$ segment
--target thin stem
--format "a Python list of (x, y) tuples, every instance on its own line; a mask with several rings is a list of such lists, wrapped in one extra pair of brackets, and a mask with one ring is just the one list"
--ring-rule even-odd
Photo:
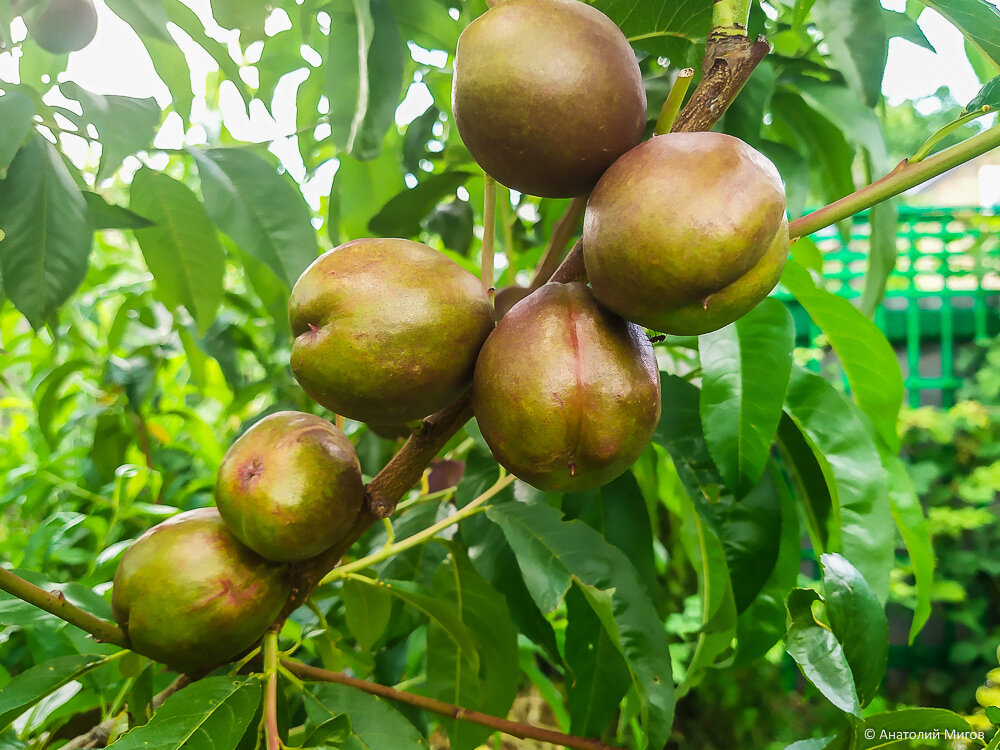
[(749, 18), (751, 4), (750, 0), (716, 0), (713, 5), (712, 33), (736, 34), (745, 34)]
[(928, 156), (934, 146), (943, 139), (956, 130), (971, 121), (987, 114), (991, 111), (989, 106), (985, 105), (979, 109), (960, 116), (953, 121), (945, 125), (932, 134), (908, 161), (911, 164), (921, 161)]
[(582, 242), (578, 241), (572, 248), (569, 253), (552, 276), (551, 281), (561, 283), (568, 283), (576, 281), (587, 282), (587, 275), (583, 257)]
[(654, 130), (654, 134), (660, 135), (670, 132), (679, 113), (684, 99), (694, 74), (694, 68), (685, 68), (678, 73), (664, 102)]
[(264, 644), (264, 666), (266, 682), (265, 686), (263, 718), (265, 741), (267, 750), (281, 750), (282, 746), (277, 719), (277, 685), (279, 658), (278, 651), (278, 633), (272, 629), (265, 635)]
[(484, 289), (489, 293), (493, 290), (494, 259), (496, 204), (496, 182), (490, 175), (484, 174), (484, 191), (483, 236), (481, 254), (481, 281)]
[(789, 226), (790, 237), (795, 238), (805, 236), (888, 199), (1000, 146), (1000, 125), (996, 125), (982, 133), (914, 164), (905, 160), (888, 174), (875, 182), (833, 203), (794, 221)]
[(467, 709), (427, 697), (405, 692), (389, 687), (290, 660), (282, 660), (281, 665), (301, 679), (342, 684), (378, 696), (445, 716), (449, 718), (478, 724), (520, 739), (532, 739), (578, 750), (622, 750), (596, 739), (578, 737), (527, 724), (515, 722), (499, 717)]
[(124, 631), (114, 623), (97, 617), (71, 604), (61, 592), (51, 593), (29, 582), (4, 568), (0, 567), (0, 589), (90, 633), (97, 641), (116, 645), (127, 649), (131, 647)]
[(544, 254), (536, 269), (534, 276), (529, 286), (531, 290), (538, 289), (548, 281), (558, 267), (569, 240), (575, 232), (586, 208), (588, 195), (575, 197), (568, 206), (564, 214), (556, 223)]
[(421, 494), (409, 500), (402, 502), (397, 505), (397, 513), (423, 503), (447, 499), (456, 493), (458, 487), (450, 487), (450, 488), (427, 494)]
[(326, 583), (346, 577), (350, 574), (364, 569), (428, 541), (441, 531), (479, 512), (482, 505), (490, 500), (511, 483), (516, 477), (512, 475), (503, 475), (488, 490), (459, 510), (447, 517), (423, 530), (400, 541), (386, 546), (379, 551), (350, 563), (336, 567), (321, 582)]

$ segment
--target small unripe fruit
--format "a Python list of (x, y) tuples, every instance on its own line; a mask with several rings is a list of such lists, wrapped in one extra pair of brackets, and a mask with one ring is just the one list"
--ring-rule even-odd
[(506, 0), (471, 23), (461, 35), (456, 52), (453, 85), (453, 110), (458, 130), (469, 151), (486, 172), (511, 189), (543, 197), (569, 197), (587, 193), (614, 160), (641, 141), (646, 125), (646, 100), (640, 70), (632, 48), (618, 27), (603, 13), (578, 0)]
[(717, 132), (667, 134), (655, 137), (625, 154), (606, 172), (591, 195), (585, 215), (582, 241), (588, 277), (598, 298), (615, 312), (647, 328), (678, 335), (697, 335), (724, 327), (756, 306), (776, 286), (787, 258), (789, 243), (783, 186), (777, 170), (767, 158), (739, 139)]
[(483, 435), (497, 461), (516, 476), (543, 490), (577, 491), (604, 485), (625, 471), (646, 447), (656, 427), (660, 412), (659, 374), (653, 350), (643, 330), (601, 306), (587, 285), (549, 283), (515, 306), (501, 320), (479, 354), (473, 387), (474, 411)]
[(308, 395), (333, 412), (360, 421), (379, 424), (402, 424), (427, 416), (452, 403), (469, 388), (477, 354), (493, 326), (493, 307), (479, 280), (432, 247), (404, 239), (359, 239), (344, 244), (318, 258), (300, 277), (292, 291), (289, 308), (294, 341), (291, 358), (292, 372)]
[(112, 602), (114, 616), (137, 651), (182, 672), (195, 672), (224, 663), (253, 646), (278, 615), (290, 595), (285, 566), (266, 561), (236, 539), (215, 508), (204, 508), (179, 514), (147, 531), (124, 553), (115, 575)]
[(274, 561), (297, 561), (318, 555), (344, 538), (348, 533), (362, 506), (364, 489), (359, 461), (352, 444), (340, 430), (322, 418), (301, 412), (286, 411), (273, 414), (259, 421), (233, 443), (222, 462), (216, 483), (216, 502), (221, 515), (237, 538), (264, 558)]
[(93, 40), (96, 33), (98, 20), (93, 0), (41, 0), (39, 5), (45, 7), (39, 14), (25, 19), (31, 38), (44, 49), (55, 54), (64, 54), (80, 50), (85, 47)]

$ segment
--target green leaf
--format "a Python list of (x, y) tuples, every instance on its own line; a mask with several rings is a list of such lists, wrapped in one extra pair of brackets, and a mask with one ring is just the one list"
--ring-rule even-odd
[(850, 402), (821, 377), (796, 367), (793, 372), (786, 400), (787, 412), (807, 440), (819, 462), (831, 494), (832, 510), (827, 525), (827, 552), (841, 552), (861, 573), (883, 603), (888, 595), (889, 573), (893, 564), (895, 538), (887, 489), (887, 476), (866, 426)]
[(629, 471), (594, 491), (564, 494), (562, 506), (568, 520), (581, 519), (602, 534), (605, 540), (619, 549), (626, 555), (635, 567), (645, 591), (655, 601), (661, 598), (653, 549), (653, 532), (650, 513), (634, 475)]
[(35, 112), (35, 105), (31, 98), (22, 92), (9, 88), (0, 98), (0, 174), (9, 166), (31, 131)]
[(856, 93), (847, 88), (825, 82), (821, 83), (804, 75), (795, 80), (795, 87), (802, 95), (804, 101), (831, 122), (836, 124), (851, 140), (868, 151), (875, 169), (881, 174), (889, 170), (888, 153), (881, 125), (874, 111), (859, 101)]
[(269, 12), (268, 6), (261, 2), (248, 2), (244, 0), (211, 0), (212, 14), (222, 27), (241, 30), (240, 40), (243, 47), (247, 46), (248, 42), (261, 39), (264, 35), (264, 25)]
[[(442, 601), (456, 602), (459, 616), (476, 640), (479, 657), (478, 671), (473, 667), (446, 633), (433, 622), (427, 629), (427, 694), (452, 704), (494, 715), (506, 716), (517, 693), (519, 678), (517, 632), (510, 617), (506, 600), (475, 570), (461, 546), (450, 542), (451, 557), (447, 564), (439, 568), (434, 577), (433, 594)], [(492, 734), (489, 729), (463, 721), (443, 720), (453, 750), (471, 750), (481, 745)]]
[(350, 151), (357, 157), (366, 161), (375, 158), (381, 153), (383, 140), (394, 123), (395, 111), (400, 101), (404, 80), (404, 46), (395, 19), (385, 0), (370, 0), (374, 31), (368, 53), (367, 69), (368, 85), (368, 100), (358, 139)]
[(62, 158), (53, 146), (36, 132), (18, 152), (0, 185), (0, 229), (5, 235), (0, 242), (0, 263), (5, 293), (35, 329), (40, 328), (48, 318), (77, 288), (85, 276), (92, 243), (92, 232), (85, 200)]
[[(500, 526), (514, 551), (528, 589), (542, 611), (551, 612), (559, 605), (574, 580), (609, 595), (610, 621), (602, 617), (602, 623), (628, 663), (633, 683), (639, 698), (643, 722), (651, 746), (662, 746), (668, 738), (673, 714), (673, 686), (667, 640), (662, 623), (652, 603), (642, 589), (632, 565), (620, 551), (606, 543), (597, 532), (579, 521), (563, 522), (558, 511), (541, 502), (507, 503), (491, 507), (487, 512), (488, 517)], [(607, 613), (594, 609), (599, 617)]]
[(699, 684), (721, 653), (731, 646), (737, 623), (737, 613), (731, 578), (731, 571), (726, 559), (725, 548), (711, 522), (711, 517), (700, 513), (688, 488), (688, 496), (681, 499), (681, 535), (687, 555), (698, 576), (698, 590), (701, 601), (701, 625), (693, 657), (687, 666), (685, 676), (677, 691), (678, 697), (682, 697)]
[(851, 747), (857, 750), (872, 750), (896, 746), (912, 747), (912, 741), (908, 737), (909, 733), (926, 733), (925, 737), (933, 741), (936, 734), (940, 743), (947, 742), (949, 733), (953, 734), (960, 733), (966, 736), (974, 730), (963, 717), (949, 710), (936, 708), (912, 708), (872, 715), (866, 718), (856, 734), (858, 741)]
[(842, 130), (807, 104), (800, 95), (779, 88), (772, 98), (772, 111), (776, 125), (782, 125), (790, 130), (792, 137), (800, 143), (813, 173), (813, 184), (815, 192), (832, 202), (854, 191), (852, 171), (854, 151), (846, 140)]
[[(664, 406), (654, 439), (668, 450), (687, 493), (705, 526), (693, 535), (692, 558), (696, 568), (705, 566), (705, 579), (701, 584), (713, 593), (711, 602), (705, 604), (705, 622), (717, 622), (718, 627), (729, 627), (736, 613), (745, 609), (759, 592), (770, 574), (777, 558), (780, 536), (780, 501), (771, 477), (765, 474), (760, 483), (739, 502), (729, 493), (709, 454), (702, 431), (699, 413), (699, 395), (695, 386), (676, 376), (661, 373), (661, 399)], [(723, 548), (726, 564), (706, 567), (704, 545), (714, 543), (711, 537), (717, 538)], [(708, 579), (709, 572), (713, 578), (721, 574), (721, 582)]]
[(143, 167), (135, 174), (131, 187), (131, 210), (155, 222), (157, 226), (136, 230), (135, 234), (147, 264), (156, 281), (158, 295), (171, 308), (183, 305), (197, 322), (199, 333), (204, 334), (216, 319), (215, 313), (223, 297), (222, 283), (225, 261), (224, 253), (215, 228), (198, 199), (186, 186), (165, 174)]
[(152, 226), (153, 222), (123, 207), (110, 203), (103, 197), (95, 192), (83, 191), (83, 196), (86, 201), (92, 227), (97, 231), (112, 229), (137, 229)]
[[(979, 110), (987, 106), (991, 111), (1000, 108), (1000, 74), (986, 83), (978, 93), (966, 106), (963, 110), (963, 114)], [(0, 168), (2, 168), (3, 161), (0, 159)]]
[(822, 550), (828, 548), (830, 541), (830, 518), (833, 511), (833, 496), (824, 471), (812, 446), (790, 417), (785, 413), (779, 426), (778, 443), (783, 467), (788, 475), (790, 483), (801, 506), (809, 531), (818, 549)]
[(179, 750), (183, 747), (227, 750), (236, 747), (253, 718), (261, 699), (261, 683), (258, 677), (214, 676), (194, 683), (172, 695), (158, 708), (148, 723), (129, 732), (110, 746), (118, 750)]
[(476, 640), (462, 619), (460, 614), (450, 601), (441, 599), (422, 592), (416, 584), (405, 581), (372, 581), (368, 585), (378, 586), (425, 614), (435, 625), (441, 629), (458, 648), (475, 670), (479, 670), (479, 655)]
[(191, 149), (198, 166), (206, 209), (214, 222), (247, 252), (264, 263), (291, 289), (304, 269), (318, 256), (318, 247), (309, 209), (300, 191), (285, 178), (280, 176), (271, 164), (245, 149), (233, 148), (215, 148), (207, 150)]
[(781, 283), (792, 293), (827, 336), (840, 359), (856, 402), (872, 422), (880, 438), (893, 453), (899, 450), (899, 440), (896, 429), (897, 416), (903, 400), (904, 388), (900, 366), (890, 344), (875, 324), (846, 300), (816, 286), (808, 272), (793, 260), (786, 264)]
[(32, 667), (15, 677), (0, 690), (0, 731), (7, 729), (16, 718), (55, 690), (87, 673), (106, 661), (106, 656), (77, 654), (69, 656), (64, 656)]
[(712, 4), (706, 0), (679, 0), (675, 3), (666, 4), (647, 0), (588, 0), (589, 3), (609, 16), (620, 28), (633, 45), (654, 54), (669, 57), (676, 67), (683, 67), (682, 61), (695, 45), (703, 42), (711, 26)]
[(839, 554), (824, 554), (820, 559), (823, 570), (823, 581), (827, 615), (831, 628), (842, 646), (853, 676), (858, 698), (862, 708), (870, 703), (884, 674), (888, 655), (888, 624), (883, 607), (867, 582), (855, 567)]
[(909, 640), (911, 645), (931, 614), (931, 594), (934, 582), (935, 557), (931, 536), (924, 515), (923, 509), (902, 461), (897, 456), (883, 455), (883, 462), (887, 469), (889, 480), (889, 493), (893, 518), (906, 546), (913, 569), (916, 592), (916, 605), (910, 631)]
[(406, 189), (389, 200), (368, 224), (368, 229), (376, 235), (383, 237), (413, 237), (419, 235), (422, 222), (442, 200), (455, 194), (456, 189), (464, 184), (473, 174), (466, 172), (445, 172), (428, 178), (414, 187)]
[(387, 0), (403, 37), (412, 40), (425, 49), (438, 49), (451, 53), (455, 50), (458, 37), (462, 29), (461, 23), (451, 17), (446, 6), (436, 0)]
[(168, 18), (161, 2), (146, 2), (142, 0), (106, 0), (108, 7), (138, 33), (143, 36), (150, 36), (173, 44), (173, 40), (167, 30)]
[(803, 740), (791, 744), (785, 747), (784, 750), (824, 750), (829, 742), (834, 739), (832, 736), (820, 738)]
[(311, 724), (320, 726), (332, 718), (347, 714), (351, 722), (352, 735), (348, 740), (338, 745), (341, 750), (394, 750), (427, 749), (427, 742), (407, 719), (388, 704), (380, 699), (349, 687), (331, 683), (308, 683), (308, 690), (305, 694), (305, 708)]
[(862, 98), (869, 107), (874, 107), (881, 98), (881, 89), (888, 51), (888, 39), (881, 4), (868, 0), (817, 0), (812, 10), (812, 16), (821, 31), (835, 63), (849, 84)]
[(868, 262), (865, 278), (865, 284), (861, 302), (861, 309), (868, 317), (874, 314), (883, 298), (889, 278), (895, 268), (898, 253), (897, 248), (898, 212), (895, 200), (887, 200), (872, 207), (869, 212), (869, 224), (870, 228)]
[(765, 655), (775, 643), (781, 640), (786, 631), (785, 600), (789, 592), (796, 584), (801, 558), (799, 525), (795, 499), (780, 476), (778, 469), (772, 462), (768, 470), (774, 474), (774, 484), (777, 489), (780, 502), (780, 519), (781, 527), (777, 559), (771, 572), (760, 591), (747, 608), (739, 615), (736, 634), (738, 643), (737, 650), (732, 667), (736, 668), (749, 664)]
[(148, 148), (154, 139), (162, 113), (154, 98), (137, 98), (115, 95), (104, 95), (92, 93), (72, 82), (60, 83), (60, 89), (64, 95), (79, 102), (82, 108), (83, 116), (74, 120), (80, 129), (85, 132), (88, 125), (93, 125), (99, 134), (102, 151), (97, 177), (98, 182), (110, 177), (116, 172), (125, 157)]
[(915, 45), (936, 53), (935, 49), (915, 20), (904, 12), (891, 11), (883, 8), (882, 13), (888, 38), (894, 37), (904, 39)]
[(380, 587), (367, 585), (354, 579), (344, 579), (341, 595), (345, 608), (345, 615), (348, 628), (357, 641), (360, 648), (364, 651), (369, 651), (385, 630), (389, 622), (392, 602), (390, 594)]
[(794, 589), (788, 598), (788, 610), (792, 621), (786, 636), (786, 650), (799, 665), (804, 676), (838, 709), (861, 718), (860, 708), (852, 674), (842, 647), (833, 632), (816, 621), (810, 610), (813, 601), (820, 600), (815, 591), (807, 589)]
[(327, 744), (336, 746), (348, 741), (354, 733), (350, 719), (345, 713), (324, 721), (313, 729), (306, 738), (301, 747), (306, 748), (316, 747)]
[(397, 154), (391, 149), (385, 149), (377, 159), (363, 162), (346, 155), (340, 158), (340, 164), (332, 186), (331, 205), (337, 207), (337, 223), (340, 229), (341, 241), (369, 236), (368, 224), (390, 198), (405, 187), (402, 170)]
[(369, 105), (369, 52), (374, 34), (374, 27), (370, 0), (334, 0), (324, 8), (331, 18), (328, 49), (324, 62), (326, 73), (326, 95), (331, 103), (330, 122), (333, 142), (339, 150), (354, 153)]
[(571, 720), (570, 732), (578, 736), (600, 737), (618, 712), (620, 702), (631, 684), (628, 666), (580, 588), (573, 585), (566, 594), (566, 633), (564, 651), (566, 664), (572, 672), (572, 680), (567, 680), (566, 688)]
[(920, 0), (923, 4), (937, 11), (960, 30), (971, 44), (996, 65), (1000, 67), (1000, 10), (986, 0)]
[(183, 31), (214, 60), (230, 84), (234, 86), (242, 99), (244, 106), (248, 106), (252, 98), (248, 88), (240, 76), (240, 65), (235, 62), (227, 46), (208, 35), (202, 22), (197, 13), (179, 0), (160, 0), (169, 20)]
[(794, 323), (787, 307), (777, 299), (767, 299), (733, 324), (699, 338), (699, 354), (703, 372), (700, 411), (707, 446), (728, 487), (739, 497), (744, 496), (761, 480), (779, 422), (792, 363), (791, 353), (794, 346)]
[[(149, 55), (158, 76), (163, 80), (171, 95), (173, 108), (181, 117), (185, 123), (190, 121), (194, 96), (191, 84), (191, 71), (186, 57), (173, 40), (167, 35), (168, 41), (142, 35), (141, 40)], [(150, 7), (163, 9), (159, 3), (144, 3)]]

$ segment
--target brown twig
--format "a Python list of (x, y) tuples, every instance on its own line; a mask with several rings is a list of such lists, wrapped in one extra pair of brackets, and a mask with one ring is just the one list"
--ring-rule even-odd
[(299, 679), (338, 683), (384, 698), (409, 705), (458, 720), (474, 723), (522, 739), (532, 739), (580, 750), (622, 750), (599, 740), (568, 735), (560, 732), (513, 721), (461, 707), (423, 696), (417, 695), (338, 673), (314, 667), (292, 660), (282, 659), (280, 664)]
[(747, 36), (730, 34), (714, 30), (707, 39), (706, 50), (702, 64), (702, 78), (686, 105), (677, 117), (672, 128), (672, 132), (693, 132), (710, 130), (723, 115), (734, 100), (757, 66), (771, 50), (770, 45), (763, 36), (751, 41)]
[[(105, 747), (116, 722), (114, 716), (98, 724), (88, 731), (76, 737), (63, 746), (60, 750), (82, 750), (86, 748), (92, 748)], [(176, 692), (190, 684), (191, 678), (181, 675), (166, 688), (155, 696), (152, 701), (152, 707), (155, 711), (165, 700)], [(136, 707), (130, 707), (133, 712)]]
[(582, 240), (576, 242), (566, 257), (551, 277), (551, 281), (559, 283), (568, 283), (576, 281), (587, 282), (587, 274), (584, 262), (582, 244)]
[(577, 228), (586, 208), (588, 195), (574, 197), (563, 215), (554, 225), (551, 237), (542, 259), (537, 267), (528, 289), (536, 290), (549, 281), (558, 267), (567, 244)]
[(0, 567), (0, 589), (90, 633), (97, 641), (111, 644), (126, 648), (131, 648), (124, 631), (114, 623), (95, 616), (71, 604), (61, 592), (49, 592), (27, 581), (5, 568)]

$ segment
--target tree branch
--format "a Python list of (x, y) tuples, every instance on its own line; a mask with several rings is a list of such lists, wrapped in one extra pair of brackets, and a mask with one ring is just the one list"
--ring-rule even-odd
[(897, 195), (913, 187), (1000, 146), (1000, 126), (995, 124), (992, 128), (921, 161), (912, 164), (905, 160), (888, 174), (871, 184), (833, 203), (794, 221), (789, 226), (789, 232), (792, 239), (805, 236)]
[(770, 51), (770, 44), (762, 36), (752, 41), (745, 35), (735, 35), (723, 28), (715, 28), (708, 37), (702, 65), (702, 78), (688, 102), (675, 121), (672, 132), (693, 132), (710, 130), (732, 103), (757, 66)]
[(523, 723), (513, 722), (505, 719), (381, 685), (342, 674), (314, 667), (292, 660), (282, 659), (280, 664), (297, 677), (304, 680), (332, 682), (352, 687), (377, 696), (416, 707), (454, 719), (466, 721), (490, 728), (521, 739), (532, 739), (580, 750), (622, 750), (598, 740), (573, 736)]
[(49, 613), (91, 634), (99, 642), (108, 643), (125, 648), (131, 648), (125, 632), (114, 623), (95, 616), (71, 604), (61, 592), (49, 592), (25, 580), (5, 568), (0, 567), (0, 589)]

